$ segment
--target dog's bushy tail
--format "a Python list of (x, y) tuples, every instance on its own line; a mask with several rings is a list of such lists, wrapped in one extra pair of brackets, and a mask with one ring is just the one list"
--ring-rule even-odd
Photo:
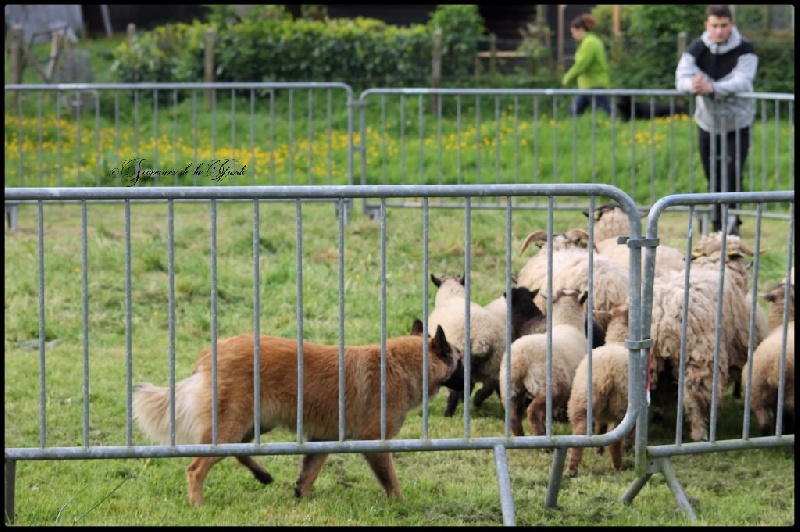
[[(202, 388), (203, 380), (201, 374), (197, 373), (175, 384), (175, 444), (201, 443), (202, 434), (208, 429), (207, 407), (202, 399), (205, 395)], [(161, 443), (170, 443), (170, 395), (168, 387), (158, 387), (148, 383), (138, 383), (133, 396), (133, 417), (140, 429), (152, 440)]]

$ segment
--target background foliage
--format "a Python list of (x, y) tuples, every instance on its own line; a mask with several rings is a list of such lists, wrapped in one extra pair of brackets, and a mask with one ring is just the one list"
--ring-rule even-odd
[[(244, 19), (226, 6), (211, 6), (206, 21), (189, 24), (171, 24), (137, 36), (133, 43), (123, 42), (113, 52), (118, 80), (124, 82), (154, 81), (194, 82), (203, 80), (204, 36), (208, 29), (214, 30), (216, 81), (340, 81), (361, 89), (371, 86), (429, 86), (431, 82), (431, 56), (434, 27), (442, 28), (442, 86), (549, 87), (558, 86), (559, 74), (553, 66), (551, 49), (547, 60), (536, 46), (537, 64), (531, 68), (513, 65), (494, 75), (475, 76), (475, 54), (488, 47), (484, 24), (476, 5), (439, 5), (428, 23), (399, 27), (373, 19), (327, 19), (321, 10), (305, 10), (303, 17), (295, 19), (280, 5), (252, 6)], [(674, 88), (674, 67), (678, 59), (678, 34), (686, 31), (686, 45), (703, 31), (704, 5), (620, 5), (621, 35), (617, 40), (612, 35), (612, 5), (600, 5), (591, 12), (599, 21), (597, 32), (608, 46), (615, 88)], [(751, 31), (758, 13), (742, 12), (747, 30), (742, 32), (755, 46), (760, 59), (756, 90), (767, 92), (794, 92), (794, 35)], [(530, 52), (530, 42), (514, 43), (525, 54)], [(544, 63), (549, 68), (536, 68)]]

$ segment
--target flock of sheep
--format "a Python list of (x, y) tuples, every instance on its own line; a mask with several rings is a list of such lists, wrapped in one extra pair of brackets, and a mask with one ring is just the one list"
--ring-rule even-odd
[[(587, 380), (592, 378), (592, 410), (598, 433), (604, 425), (608, 431), (623, 419), (628, 403), (628, 349), (623, 345), (628, 336), (628, 279), (629, 247), (617, 243), (617, 237), (629, 234), (628, 216), (616, 205), (605, 205), (595, 210), (594, 251), (588, 250), (589, 236), (584, 229), (573, 229), (548, 240), (546, 231), (534, 231), (522, 242), (521, 253), (533, 242), (541, 249), (520, 269), (510, 296), (511, 315), (507, 317), (506, 294), (483, 306), (465, 299), (464, 277), (459, 275), (430, 276), (437, 289), (428, 325), (429, 331), (441, 324), (449, 341), (465, 352), (465, 307), (469, 303), (470, 385), (483, 384), (472, 399), (476, 408), (496, 391), (509, 414), (513, 435), (524, 435), (521, 418), (526, 414), (534, 435), (545, 434), (544, 419), (546, 403), (546, 355), (550, 341), (552, 413), (566, 414), (574, 435), (587, 433)], [(748, 267), (754, 252), (738, 237), (712, 233), (703, 237), (693, 249), (687, 284), (684, 253), (664, 245), (657, 247), (653, 288), (649, 373), (652, 417), (659, 416), (664, 408), (676, 403), (679, 378), (683, 379), (683, 410), (693, 441), (708, 441), (713, 393), (720, 408), (725, 387), (732, 382), (734, 397), (741, 397), (742, 385), (747, 392), (747, 376), (752, 372), (751, 408), (762, 436), (771, 434), (777, 405), (781, 355), (784, 347), (784, 321), (788, 322), (785, 360), (784, 433), (793, 432), (794, 392), (794, 271), (764, 296), (769, 303), (768, 316), (759, 305), (752, 306)], [(620, 469), (623, 446), (631, 447), (633, 431), (622, 441), (609, 449), (613, 468)], [(452, 417), (464, 392), (450, 391), (444, 414)], [(581, 459), (582, 448), (572, 448), (567, 474), (575, 477)], [(751, 369), (746, 366), (750, 339), (751, 308), (755, 308), (754, 347)], [(548, 302), (548, 246), (552, 247), (552, 301)], [(511, 328), (510, 365), (506, 358), (506, 321)], [(719, 327), (715, 327), (718, 315), (719, 283), (723, 284)], [(715, 350), (718, 363), (717, 389), (713, 391)], [(592, 375), (588, 374), (587, 357), (591, 345)], [(550, 334), (546, 331), (548, 305), (551, 309)], [(681, 349), (686, 352), (682, 377), (680, 359)], [(789, 297), (788, 316), (784, 319), (786, 293)], [(724, 261), (724, 278), (719, 274)], [(506, 397), (509, 374), (511, 386)]]

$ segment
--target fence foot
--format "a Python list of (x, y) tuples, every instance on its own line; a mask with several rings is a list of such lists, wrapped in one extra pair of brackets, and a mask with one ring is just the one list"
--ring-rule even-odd
[(504, 526), (515, 526), (515, 511), (512, 491), (505, 447), (500, 444), (493, 446), (500, 495)]
[(564, 465), (567, 454), (567, 448), (555, 448), (554, 453), (553, 460), (551, 468), (551, 472), (545, 499), (545, 507), (550, 508), (556, 508), (557, 504), (557, 499), (561, 481), (563, 474)]
[(662, 458), (658, 460), (661, 471), (664, 476), (680, 510), (690, 518), (694, 522), (698, 521), (696, 517), (685, 493), (677, 479), (677, 478), (671, 466), (669, 458)]
[(629, 488), (626, 491), (623, 495), (621, 501), (626, 504), (630, 504), (636, 496), (653, 475), (649, 473), (644, 476), (636, 478)]
[(17, 225), (17, 204), (11, 203), (13, 204), (5, 204), (5, 210), (8, 221), (10, 232), (15, 232)]
[(15, 515), (14, 511), (15, 495), (15, 484), (16, 464), (16, 460), (5, 460), (5, 499), (4, 504), (5, 512), (5, 523), (9, 524), (13, 523)]

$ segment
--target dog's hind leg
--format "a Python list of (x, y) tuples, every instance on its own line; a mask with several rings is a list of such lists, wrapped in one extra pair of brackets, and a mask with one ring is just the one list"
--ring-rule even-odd
[(223, 456), (212, 456), (210, 457), (195, 457), (187, 469), (188, 493), (188, 497), (191, 504), (196, 507), (203, 505), (203, 482), (208, 473), (213, 466), (224, 458)]
[(295, 490), (295, 497), (300, 498), (307, 494), (317, 477), (328, 455), (327, 453), (322, 453), (318, 454), (309, 454), (303, 455), (300, 472), (296, 481)]
[(393, 464), (393, 460), (392, 453), (364, 453), (364, 456), (376, 477), (382, 486), (387, 496), (393, 496), (398, 499), (402, 499), (402, 495)]

